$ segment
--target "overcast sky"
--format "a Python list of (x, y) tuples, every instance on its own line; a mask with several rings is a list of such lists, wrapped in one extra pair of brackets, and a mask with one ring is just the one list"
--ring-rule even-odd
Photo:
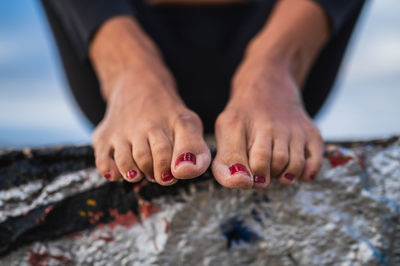
[[(90, 143), (91, 128), (73, 102), (63, 75), (56, 48), (42, 10), (37, 1), (27, 0), (9, 0), (0, 2), (0, 147), (14, 147)], [(316, 122), (326, 139), (345, 139), (381, 137), (400, 133), (400, 31), (400, 17), (397, 13), (400, 9), (400, 0), (376, 0), (370, 2), (364, 12), (349, 50), (334, 92)]]

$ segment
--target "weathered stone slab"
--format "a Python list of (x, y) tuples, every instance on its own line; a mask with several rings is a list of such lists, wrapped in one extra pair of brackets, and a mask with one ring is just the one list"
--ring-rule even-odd
[(400, 139), (396, 137), (390, 139), (365, 142), (326, 144), (327, 153), (322, 170), (315, 182), (287, 187), (274, 183), (264, 191), (242, 191), (223, 188), (213, 181), (209, 172), (194, 181), (186, 181), (167, 188), (144, 182), (134, 185), (123, 182), (108, 183), (93, 169), (93, 155), (90, 147), (66, 147), (47, 149), (0, 152), (0, 243), (1, 265), (223, 265), (400, 265)]

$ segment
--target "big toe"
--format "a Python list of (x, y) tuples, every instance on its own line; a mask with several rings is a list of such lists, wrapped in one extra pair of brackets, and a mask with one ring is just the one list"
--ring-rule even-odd
[(231, 164), (220, 160), (217, 157), (213, 162), (212, 166), (212, 170), (213, 174), (217, 181), (219, 183), (223, 186), (231, 188), (243, 189), (247, 189), (252, 188), (253, 184), (252, 178), (247, 166), (241, 163), (235, 163)]
[(202, 136), (202, 127), (201, 122), (198, 116), (194, 114), (186, 114), (178, 117), (178, 119), (175, 123), (175, 134), (174, 138), (175, 140), (173, 154), (173, 159), (171, 163), (172, 174), (178, 179), (186, 179), (198, 177), (206, 171), (210, 164), (211, 160), (211, 154), (209, 149)]
[(217, 152), (216, 158), (213, 160), (212, 169), (213, 175), (220, 184), (226, 187), (233, 188), (248, 189), (253, 187), (253, 179), (248, 162), (247, 153), (247, 144), (244, 124), (239, 122), (235, 117), (223, 115), (218, 118), (216, 125), (216, 130)]

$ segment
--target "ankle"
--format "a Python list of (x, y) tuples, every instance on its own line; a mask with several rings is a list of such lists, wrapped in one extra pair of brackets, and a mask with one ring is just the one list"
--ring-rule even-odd
[(247, 56), (239, 67), (232, 81), (231, 101), (237, 102), (239, 101), (246, 102), (261, 101), (265, 102), (266, 100), (299, 103), (301, 102), (299, 90), (289, 66), (286, 61), (274, 56), (268, 56), (260, 57), (254, 56)]
[(155, 72), (166, 83), (171, 83), (172, 77), (163, 62), (161, 54), (156, 46), (140, 27), (137, 21), (133, 18), (125, 16), (120, 16), (109, 20), (104, 23), (96, 33), (90, 46), (90, 58), (94, 67), (100, 83), (103, 96), (106, 101), (109, 99), (112, 91), (122, 79), (128, 76), (136, 77), (141, 80), (146, 73)]

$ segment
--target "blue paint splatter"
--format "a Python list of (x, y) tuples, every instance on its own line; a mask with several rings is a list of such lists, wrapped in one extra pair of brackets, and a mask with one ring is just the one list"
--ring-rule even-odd
[(263, 224), (262, 220), (258, 212), (253, 208), (251, 211), (251, 215), (253, 216), (254, 220), (261, 224), (262, 226)]
[(227, 248), (230, 249), (233, 244), (238, 244), (245, 243), (249, 244), (259, 240), (260, 237), (250, 229), (248, 227), (244, 226), (242, 221), (234, 217), (235, 218), (232, 218), (221, 226), (222, 231), (224, 236), (227, 240)]

